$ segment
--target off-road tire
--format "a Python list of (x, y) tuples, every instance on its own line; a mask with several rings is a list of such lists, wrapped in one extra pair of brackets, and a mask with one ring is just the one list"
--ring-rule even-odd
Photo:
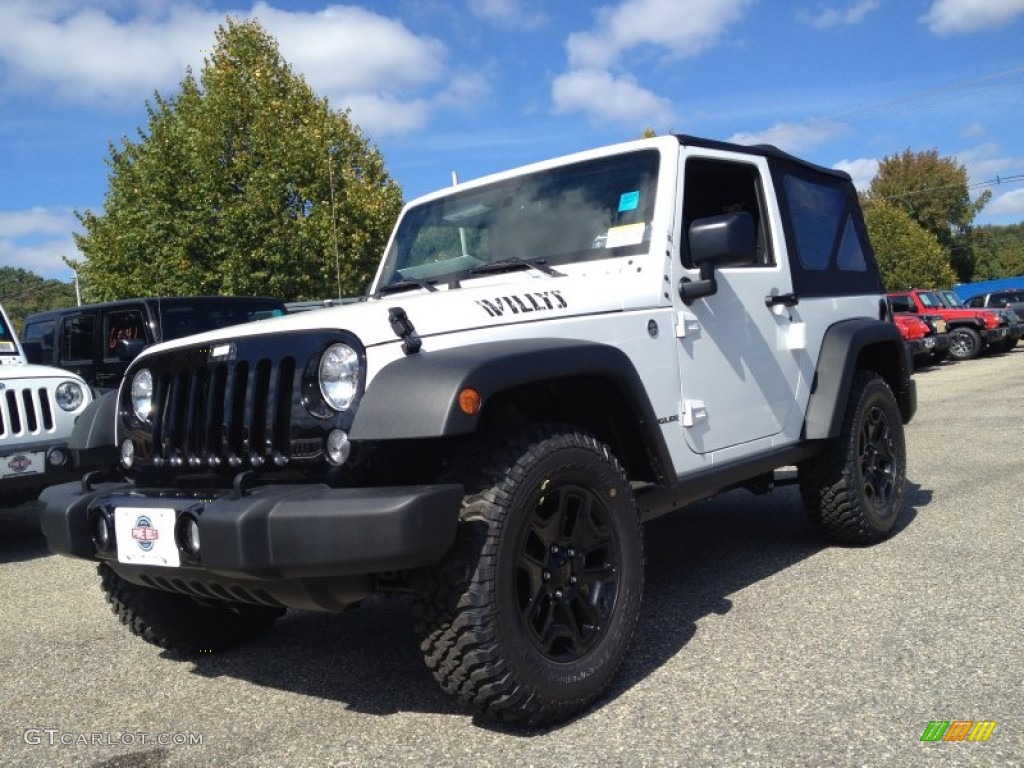
[(966, 360), (976, 358), (981, 352), (984, 346), (980, 336), (973, 328), (962, 326), (949, 331), (950, 342), (949, 353), (952, 358), (958, 360)]
[(558, 723), (587, 708), (604, 690), (623, 660), (638, 622), (643, 584), (642, 532), (632, 490), (619, 463), (605, 444), (568, 426), (543, 425), (475, 446), (455, 471), (467, 487), (457, 541), (447, 559), (424, 578), (416, 610), (425, 662), (442, 688), (490, 719), (530, 726)]
[(187, 595), (166, 592), (137, 585), (123, 579), (104, 563), (98, 566), (102, 590), (118, 619), (135, 634), (153, 645), (185, 654), (218, 651), (233, 647), (268, 631), (276, 619), (284, 613), (282, 609), (235, 603), (201, 602)]
[(890, 536), (903, 509), (906, 481), (906, 453), (902, 419), (897, 403), (888, 385), (877, 373), (859, 370), (852, 383), (840, 432), (819, 455), (800, 464), (798, 468), (801, 496), (809, 517), (829, 538), (838, 543), (864, 545), (874, 543)]

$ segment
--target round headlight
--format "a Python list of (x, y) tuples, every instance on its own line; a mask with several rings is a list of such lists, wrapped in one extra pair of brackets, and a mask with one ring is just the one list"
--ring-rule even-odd
[(131, 398), (132, 406), (135, 416), (145, 422), (149, 420), (152, 410), (153, 383), (151, 372), (147, 369), (142, 369), (135, 373), (131, 383)]
[(58, 405), (62, 410), (69, 412), (77, 410), (84, 403), (84, 393), (83, 389), (79, 383), (72, 381), (65, 381), (58, 385), (55, 392), (55, 398)]
[(350, 407), (358, 391), (359, 371), (359, 359), (357, 353), (346, 344), (338, 343), (330, 346), (322, 355), (319, 367), (319, 383), (321, 392), (328, 405), (335, 410), (343, 411)]

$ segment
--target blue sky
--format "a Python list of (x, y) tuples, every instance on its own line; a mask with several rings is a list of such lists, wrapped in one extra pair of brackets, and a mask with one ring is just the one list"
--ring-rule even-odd
[(78, 229), (74, 210), (101, 211), (107, 184), (107, 146), (145, 126), (145, 102), (155, 92), (174, 94), (188, 66), (198, 72), (226, 15), (258, 19), (279, 42), (283, 56), (334, 108), (351, 108), (353, 117), (383, 153), (390, 173), (402, 185), (406, 199), (449, 184), (454, 169), (462, 180), (540, 159), (639, 136), (645, 127), (747, 143), (769, 142), (815, 162), (848, 170), (861, 188), (869, 184), (879, 159), (911, 148), (954, 157), (968, 169), (974, 190), (994, 193), (979, 223), (1011, 224), (1024, 219), (1024, 0), (615, 0), (591, 3), (577, 0), (395, 0), (346, 4), (309, 0), (4, 0), (0, 4), (0, 263), (66, 281), (72, 276), (60, 256), (78, 257), (70, 234)]

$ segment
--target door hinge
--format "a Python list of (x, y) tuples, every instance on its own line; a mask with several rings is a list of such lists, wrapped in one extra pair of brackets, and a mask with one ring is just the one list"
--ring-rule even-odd
[(676, 318), (675, 334), (677, 338), (682, 338), (699, 335), (701, 328), (699, 321), (695, 314), (687, 311), (677, 311)]
[(682, 412), (682, 427), (693, 427), (699, 421), (705, 420), (707, 417), (706, 407), (704, 401), (696, 400), (684, 400)]

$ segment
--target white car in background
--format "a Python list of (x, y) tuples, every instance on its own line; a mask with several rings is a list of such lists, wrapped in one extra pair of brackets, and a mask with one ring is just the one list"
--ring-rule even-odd
[(92, 400), (92, 392), (80, 377), (58, 368), (28, 364), (6, 315), (0, 306), (0, 506), (10, 506), (35, 497), (45, 486), (77, 477), (78, 473), (68, 442), (76, 419)]

